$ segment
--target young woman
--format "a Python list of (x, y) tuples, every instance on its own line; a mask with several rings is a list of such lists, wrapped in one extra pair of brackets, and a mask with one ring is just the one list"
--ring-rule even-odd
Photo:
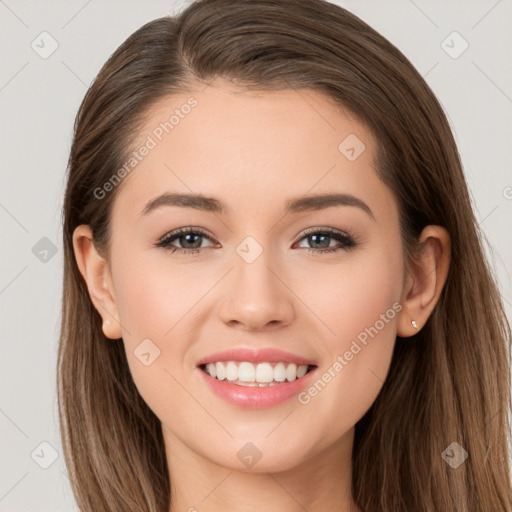
[(65, 261), (58, 383), (62, 439), (74, 494), (81, 511), (210, 511), (501, 512), (512, 509), (510, 462), (510, 330), (484, 252), (456, 145), (443, 110), (428, 85), (401, 52), (372, 28), (342, 8), (320, 0), (243, 0), (202, 0), (194, 3), (178, 16), (154, 20), (133, 33), (109, 59), (86, 94), (77, 116), (63, 213)]

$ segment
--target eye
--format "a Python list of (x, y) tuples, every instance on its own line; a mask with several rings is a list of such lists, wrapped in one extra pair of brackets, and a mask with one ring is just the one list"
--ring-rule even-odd
[[(341, 250), (348, 250), (356, 246), (357, 244), (354, 237), (347, 233), (331, 228), (326, 227), (324, 228), (312, 228), (305, 231), (300, 240), (306, 240), (315, 247), (313, 249), (307, 248), (309, 254), (314, 254), (335, 252)], [(329, 239), (338, 241), (339, 242), (338, 246), (330, 247)]]
[[(181, 228), (165, 235), (155, 246), (164, 248), (172, 253), (176, 252), (181, 253), (199, 253), (203, 248), (201, 248), (201, 238), (206, 238), (210, 239), (205, 230), (201, 228), (191, 227)], [(176, 240), (180, 240), (180, 243), (184, 244), (184, 248), (178, 248), (170, 244)]]

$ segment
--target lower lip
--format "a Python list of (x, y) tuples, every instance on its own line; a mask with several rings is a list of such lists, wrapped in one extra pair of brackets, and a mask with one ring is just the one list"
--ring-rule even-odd
[(302, 377), (293, 381), (287, 381), (273, 386), (257, 387), (242, 386), (230, 383), (229, 381), (221, 381), (212, 377), (199, 367), (197, 368), (205, 382), (216, 395), (233, 405), (248, 408), (256, 409), (272, 407), (281, 403), (299, 394), (301, 390), (309, 384), (317, 368), (314, 368)]

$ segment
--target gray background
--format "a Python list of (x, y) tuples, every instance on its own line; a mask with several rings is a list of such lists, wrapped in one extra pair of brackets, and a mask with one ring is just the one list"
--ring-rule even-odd
[[(2, 355), (0, 365), (0, 512), (53, 512), (77, 510), (70, 488), (59, 439), (55, 379), (62, 278), (62, 254), (60, 214), (64, 189), (64, 176), (74, 117), (88, 86), (108, 57), (126, 37), (149, 20), (179, 11), (187, 2), (155, 1), (45, 1), (0, 0), (0, 46), (3, 58), (0, 73), (1, 142), (0, 165), (2, 184), (0, 195), (0, 219), (2, 234), (0, 289)], [(512, 37), (512, 0), (451, 1), (401, 0), (391, 1), (349, 0), (336, 2), (362, 18), (401, 49), (427, 80), (446, 110), (459, 147), (478, 217), (492, 248), (489, 254), (496, 271), (510, 320), (512, 307), (510, 276), (512, 241), (510, 230), (512, 207)], [(45, 30), (58, 44), (56, 51), (45, 59), (31, 47), (33, 43), (40, 52), (51, 49), (49, 36), (39, 36)], [(456, 30), (470, 46), (455, 59), (465, 43), (451, 34)], [(57, 458), (46, 470), (40, 466), (51, 462), (52, 446)]]

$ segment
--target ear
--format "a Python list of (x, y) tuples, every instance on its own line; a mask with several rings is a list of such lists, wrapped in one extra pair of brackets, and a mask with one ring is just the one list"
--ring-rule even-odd
[(99, 255), (92, 241), (93, 237), (89, 225), (80, 225), (74, 230), (73, 237), (73, 244), (75, 256), (79, 270), (87, 285), (90, 297), (93, 304), (103, 319), (103, 332), (107, 338), (116, 339), (121, 338), (122, 333), (110, 272), (107, 261)]
[[(401, 301), (402, 307), (397, 320), (397, 335), (401, 337), (409, 337), (417, 333), (425, 324), (438, 301), (448, 275), (451, 256), (451, 246), (450, 237), (446, 229), (440, 226), (430, 225), (423, 229), (419, 239), (420, 246), (418, 253), (410, 263), (410, 271), (405, 280)], [(416, 323), (417, 327), (413, 326), (412, 321)]]

